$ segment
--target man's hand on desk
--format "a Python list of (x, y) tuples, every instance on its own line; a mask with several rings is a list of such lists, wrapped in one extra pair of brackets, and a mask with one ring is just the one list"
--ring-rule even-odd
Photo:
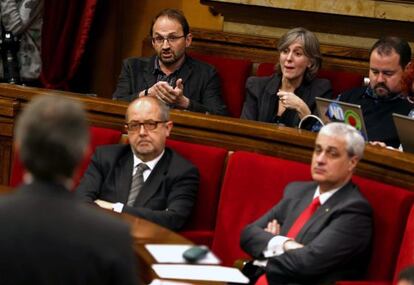
[(94, 201), (96, 204), (102, 208), (109, 210), (113, 211), (114, 203), (112, 203), (102, 200), (97, 199), (97, 200)]

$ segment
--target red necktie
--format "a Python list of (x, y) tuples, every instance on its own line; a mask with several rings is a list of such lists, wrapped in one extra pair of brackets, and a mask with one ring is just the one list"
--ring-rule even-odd
[(268, 280), (267, 282), (266, 274), (262, 274), (256, 282), (255, 285), (268, 285)]
[(312, 202), (300, 215), (296, 220), (292, 226), (287, 234), (287, 237), (294, 238), (295, 238), (302, 228), (311, 217), (318, 208), (320, 206), (320, 202), (319, 197), (315, 197)]

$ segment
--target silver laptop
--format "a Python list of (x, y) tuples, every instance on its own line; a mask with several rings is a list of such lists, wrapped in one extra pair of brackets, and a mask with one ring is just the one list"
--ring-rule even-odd
[(359, 131), (366, 141), (368, 141), (368, 138), (364, 120), (361, 107), (360, 105), (353, 104), (324, 98), (316, 97), (316, 106), (318, 115), (324, 124), (331, 122), (343, 122), (350, 125), (354, 127)]
[(399, 114), (393, 113), (393, 120), (401, 143), (404, 151), (407, 152), (414, 153), (414, 119), (408, 116), (401, 115)]

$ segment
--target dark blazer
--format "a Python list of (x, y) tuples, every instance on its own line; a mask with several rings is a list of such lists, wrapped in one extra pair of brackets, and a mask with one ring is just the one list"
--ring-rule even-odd
[(409, 115), (410, 110), (414, 108), (414, 105), (407, 100), (399, 97), (395, 97), (391, 100), (387, 100), (375, 99), (367, 95), (367, 87), (361, 87), (342, 93), (339, 98), (340, 101), (356, 104), (361, 106), (368, 137), (369, 141), (381, 141), (390, 146), (399, 147), (400, 141), (392, 117), (392, 113), (396, 113), (404, 115)]
[(0, 242), (0, 284), (58, 284), (62, 285), (89, 284), (137, 284), (136, 262), (132, 247), (132, 242), (129, 232), (129, 227), (121, 221), (101, 211), (79, 202), (72, 193), (68, 191), (61, 185), (36, 181), (30, 184), (23, 186), (13, 194), (0, 196), (0, 225), (1, 229)]
[[(280, 123), (286, 126), (293, 127), (297, 127), (300, 121), (300, 119), (296, 111), (287, 109), (280, 118), (276, 118), (279, 103), (278, 96), (276, 95), (281, 85), (281, 77), (277, 74), (265, 77), (248, 77), (246, 84), (246, 97), (242, 111), (241, 118), (251, 120), (273, 123)], [(330, 81), (326, 79), (315, 78), (311, 82), (304, 80), (300, 86), (293, 92), (302, 99), (307, 105), (312, 113), (315, 114), (316, 108), (315, 96), (316, 97), (332, 98), (332, 89)]]
[[(266, 269), (266, 273), (270, 284), (330, 284), (337, 280), (359, 278), (365, 270), (369, 259), (370, 246), (372, 231), (372, 213), (370, 205), (360, 193), (355, 185), (348, 183), (338, 191), (319, 208), (298, 234), (296, 241), (303, 244), (304, 248), (288, 251), (281, 255), (269, 259)], [(276, 219), (281, 225), (281, 235), (286, 235), (292, 225), (305, 208), (311, 203), (317, 184), (313, 182), (296, 182), (288, 185), (286, 189), (282, 200), (262, 217), (244, 229), (241, 236), (241, 247), (255, 258), (263, 258), (262, 254), (273, 235), (263, 230), (269, 221)]]
[(126, 205), (132, 180), (133, 154), (130, 145), (110, 145), (97, 148), (89, 166), (77, 189), (77, 193), (84, 201), (91, 202), (100, 199), (115, 203), (119, 202), (124, 203), (123, 212), (141, 217), (173, 230), (178, 230), (182, 228), (190, 216), (194, 204), (196, 200), (199, 182), (199, 174), (196, 167), (169, 148), (165, 148), (165, 152), (145, 182), (143, 187), (133, 206)]
[[(194, 59), (187, 56), (179, 72), (178, 77), (183, 79), (184, 90), (184, 94), (190, 101), (189, 111), (222, 115), (228, 115), (227, 108), (223, 102), (221, 95), (221, 89), (220, 80), (214, 67), (206, 63)], [(118, 100), (131, 101), (137, 97), (138, 93), (153, 86), (156, 83), (157, 77), (154, 73), (155, 56), (148, 58), (128, 58), (123, 61), (122, 69), (120, 74), (115, 92), (113, 94), (113, 99)]]

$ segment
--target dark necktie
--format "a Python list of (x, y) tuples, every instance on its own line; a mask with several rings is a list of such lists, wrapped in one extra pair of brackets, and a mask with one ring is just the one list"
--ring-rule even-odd
[(304, 210), (296, 220), (292, 226), (286, 236), (294, 239), (300, 231), (302, 228), (311, 217), (321, 204), (320, 203), (319, 197), (315, 197), (317, 198), (314, 198), (310, 205)]
[(128, 198), (127, 205), (132, 207), (134, 203), (141, 190), (144, 183), (143, 174), (143, 173), (148, 167), (145, 163), (141, 163), (137, 165), (137, 169), (132, 179), (131, 187)]

